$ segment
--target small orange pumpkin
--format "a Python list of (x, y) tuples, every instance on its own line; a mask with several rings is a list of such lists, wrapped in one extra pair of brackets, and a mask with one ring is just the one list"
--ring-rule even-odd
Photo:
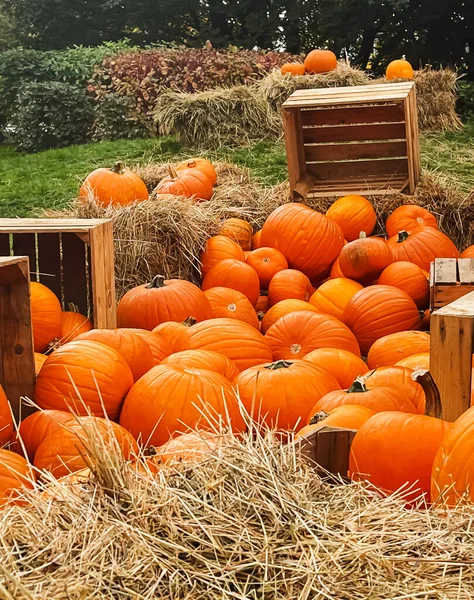
[(395, 363), (395, 366), (400, 366), (411, 369), (412, 371), (423, 370), (429, 371), (430, 359), (430, 352), (423, 352), (421, 353), (413, 354)]
[(169, 195), (180, 196), (188, 198), (193, 198), (197, 200), (210, 200), (213, 192), (213, 188), (211, 180), (204, 172), (196, 168), (185, 169), (178, 172), (174, 167), (169, 166), (169, 176), (165, 177), (158, 185), (155, 190), (155, 194), (159, 195)]
[(14, 452), (0, 448), (0, 506), (4, 505), (11, 500), (14, 501), (26, 491), (34, 488), (34, 474), (29, 464), (25, 458)]
[(201, 266), (201, 270), (203, 277), (209, 272), (212, 267), (222, 260), (231, 259), (238, 260), (243, 262), (245, 260), (244, 253), (240, 245), (233, 241), (228, 236), (219, 235), (208, 238), (205, 248), (200, 257)]
[(231, 360), (224, 355), (213, 351), (199, 349), (201, 350), (187, 350), (175, 353), (169, 356), (163, 360), (162, 364), (179, 364), (188, 367), (213, 371), (221, 374), (227, 379), (231, 381), (239, 374), (239, 370)]
[(60, 303), (58, 299), (54, 293), (41, 283), (35, 282), (30, 282), (31, 304), (31, 311), (33, 331), (34, 348), (35, 352), (43, 352), (47, 350), (49, 345), (57, 340), (61, 337), (62, 323), (62, 311)]
[(356, 378), (368, 373), (369, 370), (365, 362), (358, 356), (350, 351), (339, 348), (324, 347), (315, 349), (304, 356), (303, 360), (308, 361), (320, 368), (332, 374), (336, 379), (342, 389), (348, 389)]
[(149, 196), (147, 188), (145, 184), (137, 174), (130, 170), (125, 168), (121, 162), (117, 162), (111, 169), (102, 168), (96, 169), (86, 177), (80, 189), (79, 196), (84, 199), (91, 195), (95, 198), (96, 202), (104, 206), (113, 205), (119, 206), (148, 200)]
[(414, 263), (405, 261), (397, 261), (388, 266), (383, 270), (378, 279), (378, 284), (383, 285), (391, 285), (405, 291), (413, 300), (420, 309), (427, 305), (429, 298), (429, 274)]
[(358, 430), (375, 412), (364, 406), (352, 405), (342, 405), (332, 410), (330, 413), (321, 412), (311, 416), (309, 424), (304, 427), (296, 434), (295, 439), (312, 433), (324, 427), (339, 428)]
[(70, 305), (70, 310), (62, 312), (61, 344), (66, 343), (75, 339), (81, 334), (91, 330), (93, 326), (92, 322), (85, 316), (79, 313), (77, 307)]
[[(18, 432), (18, 437), (22, 440), (28, 459), (33, 463), (36, 451), (40, 444), (50, 435), (56, 430), (77, 422), (75, 417), (68, 411), (56, 410), (40, 410), (30, 415), (21, 421)], [(17, 448), (23, 453), (23, 449), (20, 443)]]
[(396, 79), (414, 79), (414, 73), (413, 68), (409, 62), (404, 59), (396, 59), (398, 60), (391, 61), (387, 67), (385, 75), (387, 79), (391, 80)]
[(282, 253), (273, 248), (268, 248), (262, 247), (252, 251), (246, 259), (246, 261), (256, 272), (260, 281), (260, 287), (263, 289), (267, 289), (270, 282), (276, 273), (288, 269), (288, 262)]
[(460, 254), (460, 258), (474, 258), (474, 245), (472, 245), (468, 247)]
[(397, 366), (386, 366), (377, 369), (368, 374), (364, 379), (365, 384), (368, 389), (380, 387), (389, 387), (397, 391), (400, 396), (409, 401), (415, 408), (417, 413), (421, 414), (425, 414), (426, 399), (423, 387), (412, 378), (412, 371), (408, 368)]
[(212, 186), (216, 185), (217, 179), (217, 173), (211, 161), (203, 158), (192, 158), (182, 162), (177, 165), (176, 170), (179, 174), (180, 171), (191, 169), (197, 169), (204, 173), (208, 178), (211, 182)]
[(314, 290), (308, 277), (301, 272), (293, 269), (285, 269), (275, 274), (269, 283), (268, 292), (268, 298), (269, 306), (272, 306), (284, 300), (295, 299), (308, 302)]
[(318, 312), (318, 309), (314, 305), (304, 301), (295, 299), (290, 299), (286, 300), (283, 300), (272, 306), (267, 311), (262, 320), (261, 329), (264, 334), (267, 330), (282, 317), (288, 314), (303, 310), (306, 311), (311, 311)]
[(335, 317), (340, 320), (347, 304), (354, 295), (364, 287), (360, 284), (347, 278), (334, 278), (326, 281), (316, 290), (309, 300), (310, 304), (314, 305), (320, 312), (328, 314)]
[(252, 249), (254, 250), (259, 248), (262, 247), (261, 239), (262, 231), (261, 229), (255, 233), (252, 240)]
[(392, 252), (393, 257), (393, 261), (408, 261), (416, 264), (425, 271), (429, 272), (431, 263), (437, 258), (458, 258), (459, 254), (456, 247), (450, 238), (434, 227), (419, 227), (410, 233), (403, 230), (388, 240), (387, 244)]
[(393, 211), (386, 221), (386, 228), (388, 236), (392, 237), (398, 234), (399, 231), (406, 231), (411, 232), (421, 226), (432, 227), (438, 230), (438, 226), (436, 218), (429, 210), (417, 205), (402, 205)]
[(419, 331), (403, 331), (387, 335), (380, 338), (372, 345), (369, 351), (367, 359), (369, 368), (373, 369), (378, 367), (394, 365), (403, 359), (415, 354), (430, 351), (430, 337), (428, 333)]
[(183, 342), (189, 334), (189, 328), (196, 324), (196, 319), (189, 317), (181, 323), (174, 321), (170, 321), (162, 323), (153, 329), (152, 333), (155, 334), (160, 341), (163, 352), (163, 356), (161, 360), (177, 351), (178, 339), (182, 345)]
[(342, 248), (339, 258), (339, 266), (345, 277), (366, 284), (373, 282), (387, 266), (391, 264), (393, 260), (391, 252), (385, 241), (378, 238), (367, 238), (363, 237), (349, 243)]
[(227, 259), (217, 263), (214, 267), (212, 267), (205, 277), (202, 283), (202, 290), (204, 291), (217, 287), (224, 287), (236, 290), (244, 294), (249, 300), (254, 307), (257, 303), (260, 293), (260, 283), (258, 275), (254, 269), (248, 264), (244, 262), (231, 259)]
[(305, 57), (304, 65), (307, 72), (311, 74), (318, 73), (326, 73), (335, 70), (337, 67), (337, 58), (333, 51), (321, 49), (314, 49)]
[(258, 329), (259, 324), (256, 310), (246, 296), (242, 293), (234, 289), (223, 287), (213, 287), (204, 292), (210, 304), (213, 318), (218, 318), (222, 317), (236, 319), (247, 323)]
[(240, 245), (245, 252), (251, 250), (253, 235), (252, 226), (245, 220), (237, 218), (230, 218), (225, 220), (220, 230), (219, 234), (229, 238)]
[(285, 63), (281, 68), (281, 74), (299, 75), (303, 75), (306, 73), (306, 69), (304, 64), (296, 63)]
[(326, 212), (326, 216), (337, 223), (343, 231), (345, 239), (349, 242), (358, 239), (362, 231), (369, 237), (373, 231), (376, 223), (376, 213), (371, 203), (364, 197), (357, 195), (348, 195), (336, 200)]

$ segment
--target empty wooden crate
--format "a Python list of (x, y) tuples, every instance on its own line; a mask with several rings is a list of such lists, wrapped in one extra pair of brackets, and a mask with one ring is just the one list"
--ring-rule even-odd
[(420, 155), (415, 86), (413, 82), (302, 90), (295, 91), (282, 106), (290, 186), (293, 197), (342, 195), (351, 194), (384, 194), (393, 190), (413, 194), (420, 177)]
[(430, 274), (430, 309), (433, 311), (441, 308), (469, 293), (474, 291), (474, 259), (467, 258), (463, 259), (444, 259), (440, 258), (431, 263)]
[(116, 324), (116, 316), (114, 268), (113, 226), (111, 220), (89, 219), (0, 219), (0, 256), (28, 256), (31, 281), (39, 281), (53, 291), (61, 301), (63, 309), (67, 309), (69, 303), (75, 304), (82, 313), (93, 319), (96, 328), (114, 328)]

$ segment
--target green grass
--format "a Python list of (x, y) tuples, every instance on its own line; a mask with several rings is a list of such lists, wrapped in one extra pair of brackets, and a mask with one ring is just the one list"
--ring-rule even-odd
[[(64, 207), (76, 196), (82, 179), (92, 170), (100, 166), (107, 166), (120, 159), (128, 165), (143, 164), (153, 161), (162, 162), (197, 154), (196, 150), (184, 148), (171, 138), (151, 139), (123, 140), (76, 146), (29, 155), (19, 154), (7, 146), (0, 146), (0, 217), (23, 217), (48, 208), (59, 209)], [(474, 188), (474, 123), (470, 123), (460, 132), (424, 136), (422, 140), (422, 162), (424, 167), (437, 172), (465, 192)], [(248, 168), (262, 185), (272, 185), (287, 179), (285, 150), (283, 143), (261, 142), (250, 147), (223, 150), (206, 154), (211, 158), (220, 158)]]

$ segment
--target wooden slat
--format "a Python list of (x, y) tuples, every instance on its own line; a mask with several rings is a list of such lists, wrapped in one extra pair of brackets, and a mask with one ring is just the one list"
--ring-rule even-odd
[(319, 430), (304, 437), (297, 441), (297, 446), (302, 456), (317, 464), (326, 473), (341, 477), (347, 477), (348, 473), (349, 463), (350, 448), (356, 432), (355, 430), (324, 427)]
[(62, 297), (61, 272), (61, 260), (60, 237), (60, 233), (42, 233), (37, 236), (38, 242), (39, 281), (53, 291), (60, 300)]
[(0, 256), (10, 256), (10, 235), (7, 233), (2, 233), (4, 234), (0, 234)]
[(468, 258), (461, 258), (457, 260), (458, 266), (459, 280), (461, 284), (469, 284), (474, 283), (474, 259)]
[(405, 123), (391, 123), (388, 124), (356, 125), (317, 127), (303, 129), (303, 139), (305, 144), (310, 143), (320, 143), (339, 142), (387, 140), (405, 140)]
[(116, 328), (116, 306), (115, 291), (113, 225), (111, 221), (110, 221), (90, 231), (91, 259), (90, 263), (93, 292), (94, 324), (96, 328)]
[(435, 272), (434, 278), (435, 284), (450, 284), (455, 285), (457, 282), (457, 259), (449, 259), (435, 258), (434, 272)]
[(315, 125), (319, 126), (326, 125), (339, 125), (373, 123), (390, 122), (404, 122), (404, 114), (403, 107), (399, 104), (388, 104), (388, 105), (336, 108), (305, 109), (301, 111), (301, 121), (303, 126)]
[(334, 160), (367, 159), (407, 157), (407, 146), (405, 141), (392, 141), (388, 142), (349, 143), (337, 144), (329, 144), (305, 145), (305, 153), (306, 161), (325, 161)]
[(395, 93), (383, 94), (379, 93), (375, 94), (369, 94), (354, 96), (350, 94), (338, 96), (336, 99), (331, 93), (323, 97), (319, 96), (309, 97), (301, 99), (293, 99), (284, 103), (284, 109), (306, 108), (310, 104), (313, 106), (323, 106), (329, 103), (334, 106), (343, 106), (355, 104), (362, 104), (366, 105), (371, 103), (376, 104), (382, 102), (402, 102), (406, 97), (406, 92), (393, 92)]
[(352, 100), (355, 103), (368, 102), (376, 100), (403, 100), (414, 86), (413, 82), (402, 83), (375, 85), (324, 88), (314, 89), (297, 90), (284, 102), (283, 107), (292, 107), (296, 105), (300, 105), (306, 101), (314, 101), (331, 99), (331, 103), (334, 105), (346, 99)]
[(0, 219), (0, 233), (29, 233), (33, 232), (37, 233), (42, 232), (50, 233), (63, 232), (67, 231), (80, 233), (81, 232), (86, 233), (92, 228), (101, 225), (109, 221), (106, 219), (15, 219)]
[(64, 303), (63, 309), (67, 307), (68, 303), (74, 303), (82, 314), (88, 316), (89, 301), (87, 293), (86, 258), (86, 246), (78, 236), (74, 233), (62, 233), (62, 268)]
[(431, 292), (430, 309), (433, 311), (441, 308), (455, 301), (469, 293), (474, 291), (474, 285), (465, 284), (463, 285), (456, 285), (443, 284), (439, 285), (435, 285), (431, 287)]
[(286, 152), (290, 187), (292, 193), (297, 184), (305, 175), (305, 165), (300, 112), (299, 110), (291, 110), (293, 111), (282, 110), (282, 116), (285, 135)]
[(13, 236), (13, 252), (15, 256), (28, 256), (29, 260), (30, 276), (32, 281), (37, 281), (36, 254), (36, 237), (34, 233), (15, 233)]
[(416, 88), (414, 85), (408, 95), (407, 101), (409, 106), (411, 133), (412, 159), (413, 165), (413, 175), (414, 177), (412, 186), (413, 190), (412, 194), (417, 187), (421, 174), (421, 161), (420, 146), (419, 133), (418, 116), (417, 103)]
[(329, 180), (344, 179), (351, 180), (357, 178), (372, 177), (373, 179), (377, 175), (406, 175), (407, 171), (407, 159), (387, 159), (389, 160), (361, 161), (354, 161), (327, 163), (315, 163), (307, 165), (307, 171), (315, 176), (319, 180)]

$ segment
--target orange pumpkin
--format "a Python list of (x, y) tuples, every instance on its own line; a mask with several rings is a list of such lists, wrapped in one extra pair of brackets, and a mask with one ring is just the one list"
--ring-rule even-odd
[(402, 205), (393, 211), (386, 221), (386, 228), (388, 236), (392, 237), (396, 235), (401, 231), (407, 231), (411, 232), (421, 226), (428, 227), (432, 227), (438, 229), (436, 218), (429, 210), (417, 205)]
[(189, 335), (178, 340), (177, 351), (192, 349), (202, 349), (214, 351), (225, 355), (236, 364), (237, 368), (241, 371), (255, 365), (272, 361), (272, 352), (264, 336), (253, 327), (243, 322), (233, 319), (219, 318), (197, 324), (191, 328)]
[(18, 437), (21, 438), (23, 445), (18, 444), (18, 449), (23, 454), (23, 446), (29, 460), (33, 462), (36, 451), (40, 444), (50, 435), (57, 430), (77, 422), (75, 417), (69, 411), (55, 410), (40, 410), (30, 415), (21, 421), (18, 432)]
[(430, 323), (431, 311), (427, 308), (423, 313), (421, 328), (424, 331), (429, 331), (430, 329)]
[(200, 200), (210, 200), (213, 192), (213, 185), (211, 179), (202, 171), (196, 168), (183, 169), (178, 172), (176, 169), (171, 166), (169, 168), (169, 175), (159, 183), (154, 192), (158, 197), (162, 195), (171, 195)]
[(167, 280), (162, 276), (156, 276), (151, 283), (142, 285), (131, 289), (122, 297), (118, 305), (117, 312), (118, 326), (151, 330), (160, 324), (169, 321), (175, 321), (182, 322), (190, 316), (198, 321), (203, 321), (212, 317), (209, 303), (203, 292), (195, 285), (187, 281), (175, 279)]
[(0, 446), (3, 446), (9, 442), (12, 437), (14, 430), (13, 419), (9, 403), (5, 393), (1, 385), (0, 386)]
[(8, 450), (0, 449), (0, 506), (5, 505), (8, 501), (17, 499), (26, 491), (34, 488), (34, 475), (28, 462), (20, 455)]
[(421, 321), (420, 315), (416, 306), (412, 299), (403, 291), (391, 286), (374, 285), (363, 289), (355, 294), (345, 308), (342, 320), (354, 333), (360, 346), (362, 354), (366, 355), (374, 342), (388, 334), (419, 328)]
[(288, 203), (279, 207), (270, 214), (265, 223), (262, 230), (262, 244), (266, 247), (276, 248), (286, 257), (290, 268), (300, 270), (311, 279), (315, 279), (327, 272), (338, 256), (343, 246), (344, 240), (343, 233), (339, 226), (324, 215), (302, 204), (296, 203)]
[(181, 171), (191, 169), (197, 169), (204, 173), (208, 178), (213, 186), (217, 183), (217, 174), (216, 170), (211, 161), (203, 158), (191, 158), (178, 164), (175, 170), (179, 173)]
[(330, 279), (339, 278), (346, 278), (340, 267), (340, 265), (339, 258), (337, 258), (333, 264), (331, 268), (330, 275)]
[(251, 249), (253, 234), (252, 226), (245, 220), (237, 218), (230, 218), (225, 220), (220, 230), (220, 234), (229, 238), (241, 246), (244, 251), (252, 250)]
[(83, 333), (91, 330), (93, 326), (92, 322), (85, 316), (81, 314), (73, 306), (74, 310), (71, 310), (62, 312), (61, 343), (63, 344), (71, 341)]
[(39, 372), (47, 358), (47, 355), (36, 352), (34, 353), (35, 363), (35, 373), (37, 376)]
[(260, 293), (260, 285), (259, 278), (255, 270), (251, 266), (244, 262), (232, 259), (228, 259), (221, 261), (211, 268), (205, 277), (202, 283), (202, 290), (205, 291), (211, 288), (220, 287), (230, 288), (239, 291), (247, 297), (254, 307), (257, 303)]
[(174, 321), (169, 321), (161, 324), (154, 328), (152, 333), (155, 334), (160, 341), (163, 352), (163, 358), (167, 357), (176, 352), (178, 339), (182, 337), (181, 344), (189, 334), (189, 328), (196, 324), (196, 319), (189, 317), (181, 323)]
[(304, 65), (307, 72), (311, 74), (318, 73), (324, 73), (332, 71), (337, 68), (337, 57), (332, 51), (323, 49), (314, 49), (305, 57)]
[(195, 463), (203, 461), (225, 443), (225, 437), (215, 433), (203, 431), (182, 434), (176, 437), (171, 439), (165, 444), (156, 449), (156, 454), (151, 459), (154, 464), (163, 464), (172, 465), (176, 463)]
[(306, 71), (305, 65), (304, 64), (296, 63), (285, 63), (281, 68), (281, 74), (300, 75), (305, 75)]
[(97, 416), (103, 416), (105, 412), (112, 421), (118, 417), (123, 399), (133, 383), (133, 377), (127, 362), (116, 350), (96, 341), (76, 340), (57, 349), (45, 362), (37, 378), (35, 390), (35, 400), (40, 408), (47, 409), (69, 410), (71, 406), (77, 414), (83, 415), (87, 414), (88, 409)]
[(216, 372), (188, 367), (178, 364), (166, 364), (155, 367), (134, 384), (126, 398), (120, 416), (120, 424), (145, 445), (160, 446), (179, 434), (198, 427), (209, 430), (214, 428), (220, 422), (238, 432), (244, 430), (245, 426), (230, 382), (222, 375)]
[(255, 307), (255, 311), (256, 311), (258, 316), (263, 313), (264, 314), (268, 311), (269, 307), (268, 295), (260, 295), (257, 303)]
[(332, 347), (347, 350), (360, 357), (360, 351), (354, 334), (342, 323), (333, 317), (310, 311), (303, 310), (285, 315), (278, 320), (266, 333), (265, 337), (273, 353), (273, 360), (292, 360), (302, 358), (317, 348)]
[(210, 304), (213, 318), (219, 318), (221, 317), (235, 319), (245, 322), (258, 329), (259, 325), (256, 309), (252, 305), (247, 297), (242, 293), (236, 290), (224, 287), (214, 287), (204, 292)]
[(375, 238), (361, 238), (348, 243), (341, 251), (339, 258), (339, 266), (341, 270), (347, 278), (366, 284), (374, 281), (386, 267), (392, 263), (392, 254), (385, 241)]
[(283, 300), (296, 299), (308, 302), (313, 292), (313, 287), (308, 277), (301, 272), (293, 269), (285, 269), (275, 274), (269, 283), (268, 292), (268, 296), (269, 306), (272, 306)]
[(93, 197), (97, 203), (106, 206), (111, 205), (120, 206), (148, 200), (149, 196), (147, 188), (145, 184), (137, 174), (130, 170), (125, 168), (121, 162), (117, 162), (111, 169), (102, 168), (96, 169), (86, 177), (80, 189), (79, 196), (83, 198)]
[(35, 282), (30, 282), (30, 295), (34, 348), (35, 352), (43, 352), (48, 349), (49, 344), (61, 338), (62, 322), (62, 311), (60, 303), (58, 299), (54, 293), (41, 283)]
[(309, 300), (310, 304), (314, 305), (320, 312), (328, 314), (340, 320), (347, 304), (354, 295), (364, 287), (357, 282), (346, 278), (334, 278), (326, 281), (316, 290)]
[(287, 299), (289, 300), (283, 300), (272, 306), (267, 311), (262, 319), (261, 328), (262, 332), (264, 333), (283, 316), (299, 311), (309, 311), (318, 312), (316, 307), (308, 302), (300, 300)]
[(417, 353), (429, 352), (430, 348), (430, 337), (428, 333), (419, 331), (402, 331), (384, 336), (374, 342), (369, 351), (368, 356), (368, 365), (371, 369), (383, 366), (394, 365), (403, 359)]
[(338, 224), (342, 231), (346, 240), (350, 242), (358, 239), (363, 231), (368, 237), (373, 232), (376, 222), (376, 213), (371, 203), (364, 197), (357, 195), (348, 195), (336, 200), (326, 212), (326, 216)]
[(153, 359), (153, 365), (155, 366), (160, 363), (165, 358), (168, 347), (166, 343), (158, 336), (147, 330), (133, 328), (126, 330), (132, 333), (136, 336), (141, 338), (147, 345), (151, 351)]
[(340, 389), (337, 381), (328, 373), (307, 362), (297, 360), (293, 362), (279, 361), (268, 364), (255, 366), (244, 371), (234, 380), (234, 385), (247, 412), (254, 421), (274, 429), (287, 430), (301, 429), (309, 419), (309, 412), (314, 403), (315, 399), (319, 399), (331, 390)]
[(323, 412), (311, 416), (310, 423), (301, 429), (295, 436), (296, 439), (305, 435), (308, 435), (325, 427), (350, 429), (354, 430), (358, 430), (375, 412), (364, 406), (352, 405), (342, 405), (332, 410), (330, 414)]
[(261, 241), (261, 237), (262, 231), (260, 228), (254, 235), (252, 241), (252, 249), (254, 250), (259, 248), (262, 247)]
[(231, 381), (239, 374), (239, 370), (231, 360), (222, 354), (207, 350), (187, 350), (172, 354), (163, 360), (162, 364), (168, 364), (173, 365), (177, 364), (192, 368), (208, 370), (219, 373), (227, 379)]
[(399, 366), (408, 368), (413, 371), (424, 370), (429, 371), (430, 357), (430, 352), (423, 352), (421, 353), (413, 354), (395, 363), (395, 366)]
[(460, 254), (460, 258), (474, 258), (474, 245), (472, 245), (468, 247)]
[(405, 291), (413, 300), (419, 308), (425, 307), (429, 300), (429, 274), (414, 263), (405, 261), (399, 261), (393, 263), (385, 268), (380, 275), (378, 279), (378, 284), (383, 285), (391, 285)]
[(238, 260), (243, 262), (245, 260), (244, 253), (240, 245), (233, 241), (228, 237), (222, 235), (218, 235), (208, 239), (206, 246), (200, 258), (201, 264), (201, 270), (203, 277), (209, 272), (212, 267), (222, 260), (231, 259)]
[(390, 80), (397, 79), (414, 79), (414, 72), (412, 67), (410, 63), (403, 59), (398, 59), (390, 62), (386, 69), (385, 77)]
[(276, 273), (288, 269), (288, 262), (282, 253), (273, 248), (268, 248), (262, 247), (252, 251), (246, 259), (246, 261), (256, 272), (260, 281), (260, 287), (263, 289), (267, 289), (271, 280)]
[(412, 371), (408, 368), (397, 366), (387, 366), (378, 368), (364, 378), (365, 384), (368, 389), (380, 387), (389, 387), (398, 391), (399, 395), (410, 402), (415, 408), (417, 413), (424, 414), (426, 402), (425, 393), (421, 385), (412, 378)]
[(140, 336), (135, 334), (133, 329), (125, 329), (97, 329), (84, 333), (77, 337), (77, 340), (87, 340), (99, 342), (115, 350), (122, 355), (130, 368), (134, 381), (138, 379), (154, 366), (154, 362), (152, 352), (150, 348)]
[(336, 379), (342, 389), (348, 389), (356, 378), (368, 373), (368, 368), (365, 362), (358, 356), (346, 350), (338, 348), (322, 347), (324, 348), (318, 348), (305, 355), (303, 359), (326, 371), (331, 373)]
[(431, 263), (437, 258), (457, 258), (459, 254), (453, 242), (447, 236), (437, 229), (433, 227), (419, 227), (411, 233), (406, 231), (402, 231), (388, 240), (387, 245), (391, 249), (394, 261), (408, 261), (416, 264), (425, 271), (429, 272)]

